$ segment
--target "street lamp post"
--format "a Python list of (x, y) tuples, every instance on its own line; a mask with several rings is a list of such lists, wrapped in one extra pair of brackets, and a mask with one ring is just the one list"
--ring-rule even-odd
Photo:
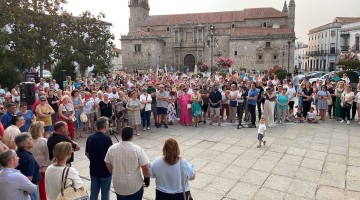
[(211, 61), (210, 70), (210, 76), (212, 76), (213, 66), (213, 56), (214, 40), (214, 31), (215, 27), (212, 25), (210, 25), (210, 36), (211, 36), (209, 44), (210, 46), (210, 50), (211, 48), (210, 52), (211, 56), (210, 54)]
[(290, 54), (291, 42), (289, 39), (288, 44), (288, 68), (287, 72), (290, 73)]

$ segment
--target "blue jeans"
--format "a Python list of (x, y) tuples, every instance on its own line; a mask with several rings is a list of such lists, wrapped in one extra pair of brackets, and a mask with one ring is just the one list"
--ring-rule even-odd
[(108, 176), (110, 177), (102, 178), (91, 177), (91, 187), (90, 200), (97, 200), (100, 189), (101, 189), (101, 200), (109, 200), (110, 198), (110, 188), (112, 176)]
[(37, 183), (36, 187), (37, 185), (37, 191), (33, 193), (30, 193), (29, 195), (31, 199), (32, 200), (39, 200), (40, 198), (39, 190), (39, 186)]
[(131, 195), (126, 196), (117, 194), (117, 200), (142, 200), (142, 197), (144, 192), (144, 188), (142, 187), (141, 186), (140, 190), (135, 193)]
[[(145, 111), (141, 113), (142, 124), (143, 128), (151, 126), (150, 125), (150, 119), (151, 111)], [(146, 122), (146, 126), (145, 124)]]

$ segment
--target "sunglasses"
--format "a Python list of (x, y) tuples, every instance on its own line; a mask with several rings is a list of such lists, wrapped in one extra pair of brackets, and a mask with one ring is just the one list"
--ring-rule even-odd
[(42, 101), (47, 101), (45, 100), (39, 100)]

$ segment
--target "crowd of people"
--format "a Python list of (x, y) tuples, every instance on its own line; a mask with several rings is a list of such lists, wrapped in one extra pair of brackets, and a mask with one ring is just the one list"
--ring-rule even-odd
[[(182, 199), (191, 195), (188, 181), (196, 178), (193, 166), (184, 159), (180, 158), (180, 149), (175, 139), (166, 140), (163, 149), (163, 156), (151, 163), (142, 148), (132, 143), (133, 138), (147, 132), (151, 127), (167, 129), (176, 124), (183, 126), (220, 126), (225, 123), (237, 125), (240, 129), (245, 122), (250, 129), (259, 126), (258, 134), (259, 146), (266, 144), (265, 137), (266, 127), (283, 126), (287, 123), (318, 123), (327, 119), (332, 119), (349, 124), (357, 118), (357, 122), (360, 126), (360, 83), (353, 92), (346, 74), (341, 78), (335, 73), (323, 83), (321, 80), (311, 83), (305, 78), (300, 80), (298, 75), (289, 74), (282, 81), (274, 74), (251, 75), (245, 72), (241, 72), (224, 76), (217, 72), (209, 78), (205, 78), (178, 73), (166, 73), (125, 74), (92, 76), (71, 80), (70, 76), (61, 90), (55, 79), (48, 82), (41, 78), (39, 83), (34, 83), (35, 91), (35, 101), (32, 106), (20, 101), (19, 85), (10, 91), (0, 87), (0, 163), (3, 168), (0, 174), (0, 184), (15, 181), (22, 183), (15, 186), (8, 184), (0, 189), (1, 193), (6, 191), (6, 199), (56, 199), (61, 193), (62, 175), (66, 173), (69, 178), (73, 180), (73, 187), (84, 191), (83, 183), (76, 169), (71, 167), (74, 157), (74, 151), (78, 151), (80, 147), (76, 140), (87, 136), (85, 152), (90, 161), (90, 174), (91, 180), (90, 199), (97, 199), (100, 191), (103, 199), (109, 199), (111, 179), (118, 199), (141, 199), (143, 192), (143, 185), (149, 186), (151, 177), (156, 179), (156, 199)], [(108, 135), (111, 126), (121, 135), (122, 141), (114, 145)]]

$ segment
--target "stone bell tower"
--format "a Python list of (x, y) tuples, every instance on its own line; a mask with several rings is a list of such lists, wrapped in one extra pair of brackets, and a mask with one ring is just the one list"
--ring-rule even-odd
[(139, 30), (141, 25), (148, 16), (149, 18), (149, 14), (150, 8), (148, 2), (148, 0), (130, 0), (128, 5), (130, 9), (129, 28), (129, 32), (133, 32)]
[(288, 20), (289, 26), (294, 33), (295, 27), (295, 9), (296, 5), (295, 4), (295, 0), (290, 0), (288, 8)]

